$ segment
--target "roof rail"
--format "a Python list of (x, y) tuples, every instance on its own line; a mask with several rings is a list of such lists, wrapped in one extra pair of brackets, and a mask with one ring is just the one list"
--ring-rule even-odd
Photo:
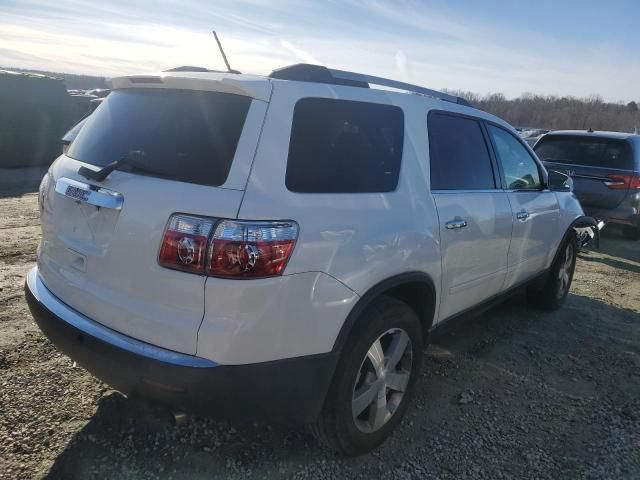
[(390, 79), (347, 71), (327, 68), (323, 66), (302, 63), (281, 68), (273, 71), (269, 76), (271, 78), (343, 85), (368, 88), (370, 84), (398, 89), (429, 96), (446, 101), (466, 106), (471, 106), (465, 99), (442, 92), (419, 86)]

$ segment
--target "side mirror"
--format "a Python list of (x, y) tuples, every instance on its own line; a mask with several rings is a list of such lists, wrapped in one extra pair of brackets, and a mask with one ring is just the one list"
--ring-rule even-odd
[(551, 170), (548, 174), (548, 181), (549, 189), (555, 191), (560, 191), (573, 192), (573, 179), (567, 175), (557, 171)]

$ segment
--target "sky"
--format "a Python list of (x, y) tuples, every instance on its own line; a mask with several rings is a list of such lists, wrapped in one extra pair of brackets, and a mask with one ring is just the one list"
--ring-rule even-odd
[(358, 0), (245, 0), (227, 1), (184, 0), (178, 3), (161, 0), (111, 0), (96, 2), (81, 0), (0, 0), (0, 66), (106, 76), (156, 71), (182, 65), (195, 65), (224, 70), (224, 65), (210, 30), (217, 29), (232, 67), (246, 73), (267, 74), (273, 69), (295, 63), (306, 62), (381, 76), (438, 89), (461, 90), (484, 94), (499, 92), (511, 97), (526, 93), (586, 96), (599, 93), (606, 101), (640, 101), (640, 0), (541, 0), (521, 1), (483, 0), (362, 1)]

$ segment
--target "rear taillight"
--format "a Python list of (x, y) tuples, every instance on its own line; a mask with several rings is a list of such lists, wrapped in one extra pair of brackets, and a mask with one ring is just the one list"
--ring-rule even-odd
[(215, 223), (212, 219), (183, 215), (172, 215), (165, 230), (158, 261), (160, 265), (169, 268), (191, 272), (205, 274), (208, 242)]
[(640, 176), (628, 175), (609, 175), (606, 177), (610, 180), (604, 182), (607, 187), (611, 189), (619, 189), (623, 190), (632, 189), (640, 189)]
[(281, 275), (292, 253), (298, 233), (298, 227), (295, 222), (283, 221), (258, 221), (252, 222), (228, 220), (220, 220), (182, 215), (172, 215), (166, 230), (160, 252), (159, 263), (166, 267), (211, 276), (231, 278), (259, 278)]
[(212, 239), (208, 274), (213, 276), (236, 277), (263, 277), (281, 275), (292, 252), (298, 231), (297, 225), (292, 222), (252, 222), (230, 221), (224, 220), (217, 225)]

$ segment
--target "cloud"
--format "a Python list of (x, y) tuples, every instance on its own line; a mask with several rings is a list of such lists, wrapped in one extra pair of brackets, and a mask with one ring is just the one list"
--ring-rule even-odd
[(301, 49), (297, 48), (289, 42), (284, 40), (280, 40), (280, 45), (288, 51), (294, 54), (296, 58), (300, 60), (305, 63), (317, 64), (321, 64), (323, 62), (318, 61), (314, 56), (307, 52)]
[(406, 1), (388, 2), (351, 0), (326, 2), (246, 0), (212, 3), (201, 0), (184, 0), (179, 4), (163, 0), (144, 1), (113, 0), (96, 4), (87, 0), (60, 0), (53, 5), (43, 0), (3, 0), (3, 20), (0, 24), (0, 65), (111, 76), (169, 68), (180, 65), (198, 65), (220, 69), (225, 68), (210, 30), (216, 27), (232, 67), (244, 72), (263, 74), (291, 63), (306, 62), (399, 79), (437, 89), (461, 89), (480, 93), (502, 92), (511, 97), (525, 92), (585, 95), (596, 92), (611, 100), (630, 100), (638, 97), (637, 80), (640, 76), (640, 63), (613, 44), (603, 43), (587, 47), (582, 43), (555, 36), (556, 32), (536, 30), (534, 21), (513, 25), (450, 11), (442, 6)]
[(396, 66), (402, 78), (405, 78), (407, 75), (407, 57), (403, 50), (397, 50), (395, 56)]

